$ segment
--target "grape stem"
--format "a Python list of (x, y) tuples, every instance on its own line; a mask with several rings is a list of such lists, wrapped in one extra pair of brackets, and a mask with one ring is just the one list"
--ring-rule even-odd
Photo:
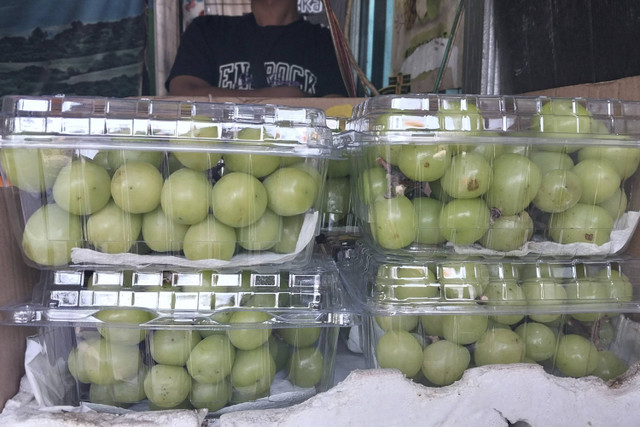
[(409, 194), (410, 190), (412, 192), (419, 191), (420, 196), (423, 194), (427, 196), (431, 195), (431, 190), (429, 182), (422, 182), (414, 181), (410, 179), (400, 171), (392, 166), (391, 164), (381, 157), (377, 157), (376, 161), (380, 166), (384, 168), (387, 174), (388, 188), (384, 196), (385, 198), (389, 199), (401, 195)]

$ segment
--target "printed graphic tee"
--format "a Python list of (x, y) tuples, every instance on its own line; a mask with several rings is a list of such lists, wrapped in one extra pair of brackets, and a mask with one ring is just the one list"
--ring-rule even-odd
[(339, 69), (330, 33), (327, 29), (302, 19), (285, 26), (258, 26), (252, 13), (241, 16), (222, 16), (208, 15), (195, 18), (183, 33), (175, 61), (165, 84), (167, 88), (171, 79), (179, 75), (188, 75), (198, 77), (208, 82), (214, 87), (245, 90), (273, 86), (297, 86), (310, 96), (347, 95)]

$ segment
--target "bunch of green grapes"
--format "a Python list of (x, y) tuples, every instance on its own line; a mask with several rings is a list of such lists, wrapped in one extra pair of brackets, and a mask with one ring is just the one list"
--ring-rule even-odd
[[(251, 401), (268, 396), (276, 373), (283, 370), (292, 387), (313, 388), (322, 382), (325, 365), (323, 350), (323, 328), (313, 326), (301, 327), (293, 326), (273, 330), (270, 324), (271, 315), (263, 311), (253, 310), (219, 312), (215, 315), (216, 321), (230, 325), (228, 329), (160, 329), (149, 331), (131, 326), (149, 321), (149, 313), (139, 310), (102, 310), (96, 317), (110, 325), (84, 335), (70, 354), (68, 360), (69, 370), (79, 382), (89, 384), (89, 398), (92, 402), (123, 406), (147, 399), (151, 409), (195, 407), (215, 411), (229, 404)], [(112, 322), (128, 322), (128, 328), (113, 326)], [(141, 357), (141, 349), (146, 358)]]
[[(500, 144), (501, 135), (481, 130), (482, 115), (474, 105), (451, 102), (433, 115), (448, 136), (493, 138), (495, 143), (414, 142), (378, 144), (365, 147), (359, 161), (359, 173), (356, 183), (358, 203), (365, 207), (359, 214), (376, 244), (386, 250), (408, 249), (421, 250), (427, 245), (439, 245), (446, 242), (458, 245), (478, 244), (492, 250), (506, 252), (519, 249), (534, 236), (564, 244), (581, 242), (601, 245), (609, 241), (615, 220), (627, 210), (626, 180), (635, 173), (640, 163), (640, 148), (626, 144), (624, 138), (609, 135), (606, 127), (581, 105), (567, 100), (556, 99), (546, 102), (531, 121), (531, 137), (552, 138), (558, 136), (558, 144), (514, 145)], [(589, 144), (589, 137), (595, 133), (599, 139), (596, 144)], [(390, 118), (384, 115), (380, 120), (383, 130)]]
[[(448, 282), (468, 285), (452, 288), (449, 302), (455, 304), (466, 296), (489, 310), (466, 314), (434, 314), (424, 315), (405, 313), (375, 316), (369, 323), (376, 363), (378, 367), (399, 369), (408, 377), (435, 385), (448, 385), (459, 379), (468, 367), (494, 364), (521, 363), (539, 363), (552, 373), (563, 376), (580, 377), (592, 375), (608, 380), (627, 371), (627, 363), (608, 349), (615, 337), (615, 319), (620, 313), (597, 311), (598, 304), (631, 302), (633, 297), (633, 289), (630, 279), (614, 264), (592, 266), (577, 264), (572, 266), (538, 263), (533, 271), (527, 263), (513, 268), (491, 269), (486, 277), (470, 264), (463, 269), (450, 261), (436, 266), (439, 273), (448, 269)], [(386, 280), (385, 286), (392, 285), (391, 275), (396, 280), (418, 270), (418, 266), (394, 267), (383, 265), (378, 271), (378, 277)], [(423, 269), (420, 279), (403, 281), (405, 287), (409, 282), (417, 286), (430, 275)], [(417, 304), (434, 302), (409, 296), (406, 300)], [(429, 286), (423, 286), (423, 292), (436, 284), (429, 278)], [(474, 271), (467, 279), (461, 280), (465, 273)], [(399, 297), (393, 302), (402, 302)], [(447, 288), (441, 285), (445, 293)]]
[[(294, 253), (306, 212), (320, 209), (323, 160), (316, 163), (306, 162), (304, 158), (256, 154), (193, 152), (176, 151), (167, 154), (159, 151), (112, 150), (102, 151), (91, 158), (53, 150), (24, 151), (3, 149), (3, 167), (21, 189), (33, 192), (51, 191), (51, 203), (44, 204), (28, 218), (24, 227), (22, 246), (27, 257), (39, 265), (57, 266), (69, 263), (72, 248), (86, 245), (105, 253), (139, 252), (140, 247), (159, 253), (183, 254), (188, 260), (211, 259), (229, 260), (239, 251), (272, 251), (278, 253)], [(36, 168), (28, 166), (29, 173), (22, 173), (16, 165), (26, 159), (34, 160)], [(195, 136), (206, 137), (218, 132), (216, 127), (200, 129)], [(255, 134), (240, 131), (238, 139), (254, 139)]]

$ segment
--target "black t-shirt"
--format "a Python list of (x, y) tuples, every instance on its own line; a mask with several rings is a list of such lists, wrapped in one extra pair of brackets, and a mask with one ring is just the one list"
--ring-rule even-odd
[[(201, 78), (215, 87), (234, 89), (254, 89), (270, 86), (297, 86), (311, 96), (324, 96), (330, 94), (347, 95), (339, 69), (330, 33), (327, 29), (302, 19), (285, 26), (258, 26), (252, 13), (241, 16), (233, 17), (209, 15), (197, 17), (189, 25), (183, 34), (173, 66), (165, 84), (167, 88), (170, 80), (177, 75), (188, 75)], [(264, 71), (251, 72), (260, 65), (250, 65), (264, 63)]]

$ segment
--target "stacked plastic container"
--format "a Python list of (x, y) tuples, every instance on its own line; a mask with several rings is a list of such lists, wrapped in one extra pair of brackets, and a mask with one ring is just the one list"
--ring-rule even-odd
[(281, 406), (299, 401), (332, 386), (338, 330), (354, 321), (333, 259), (313, 251), (321, 223), (324, 186), (329, 160), (341, 158), (322, 110), (269, 105), (62, 96), (42, 97), (8, 96), (2, 99), (1, 168), (11, 227), (28, 263), (43, 271), (31, 299), (0, 308), (0, 323), (41, 327), (40, 344), (52, 366), (33, 367), (48, 372), (41, 391), (52, 390), (51, 384), (72, 385), (47, 401), (67, 405), (81, 402), (129, 407), (134, 409), (207, 408), (213, 415), (242, 408)]
[(398, 368), (408, 377), (435, 387), (453, 384), (471, 367), (508, 363), (538, 363), (554, 375), (576, 377), (595, 375), (607, 381), (625, 372), (640, 357), (636, 349), (639, 328), (637, 322), (640, 287), (640, 264), (626, 251), (637, 227), (639, 209), (640, 103), (612, 100), (506, 96), (414, 95), (371, 97), (356, 107), (344, 138), (349, 141), (352, 164), (354, 206), (362, 241), (340, 255), (339, 268), (368, 318), (362, 336), (369, 367)]

